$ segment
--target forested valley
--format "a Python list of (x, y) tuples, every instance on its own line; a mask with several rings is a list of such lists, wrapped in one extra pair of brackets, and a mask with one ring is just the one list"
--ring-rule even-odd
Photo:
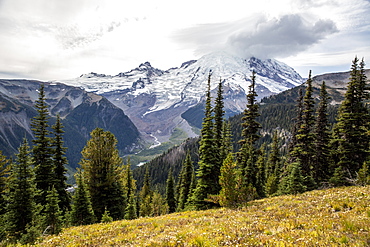
[[(210, 91), (211, 73), (209, 74), (201, 133), (200, 138), (192, 138), (133, 171), (129, 157), (120, 157), (116, 147), (117, 141), (113, 134), (100, 128), (93, 130), (90, 138), (81, 153), (80, 167), (75, 175), (76, 186), (66, 184), (65, 166), (68, 162), (65, 156), (66, 148), (63, 141), (63, 126), (58, 115), (54, 125), (49, 126), (49, 118), (43, 86), (40, 87), (38, 100), (35, 105), (38, 115), (32, 119), (32, 129), (35, 139), (29, 144), (25, 138), (13, 160), (1, 154), (0, 161), (0, 226), (0, 244), (33, 243), (44, 236), (61, 233), (62, 228), (125, 219), (130, 220), (142, 217), (150, 217), (176, 212), (202, 210), (223, 207), (234, 209), (248, 206), (252, 200), (280, 195), (296, 195), (308, 191), (341, 186), (362, 186), (370, 184), (369, 155), (370, 129), (369, 94), (364, 61), (355, 58), (352, 63), (347, 89), (339, 108), (330, 104), (331, 99), (323, 80), (320, 90), (315, 93), (312, 87), (311, 71), (305, 84), (299, 87), (293, 101), (278, 95), (264, 99), (257, 104), (255, 88), (256, 75), (253, 71), (247, 98), (248, 102), (243, 113), (225, 120), (223, 105), (223, 84), (219, 83), (217, 95), (213, 100)], [(268, 104), (273, 99), (278, 97), (281, 104)], [(314, 93), (318, 94), (318, 99), (312, 97)]]

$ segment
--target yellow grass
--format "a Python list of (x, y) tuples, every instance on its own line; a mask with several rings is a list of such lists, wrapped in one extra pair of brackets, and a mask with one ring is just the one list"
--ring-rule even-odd
[(98, 224), (64, 229), (61, 234), (44, 239), (38, 246), (370, 246), (370, 186), (365, 187), (350, 187), (308, 192), (297, 196), (283, 196), (253, 201), (245, 208), (236, 210), (224, 208), (204, 211), (196, 211), (176, 213), (152, 218), (142, 218), (130, 221), (123, 220), (105, 224)]

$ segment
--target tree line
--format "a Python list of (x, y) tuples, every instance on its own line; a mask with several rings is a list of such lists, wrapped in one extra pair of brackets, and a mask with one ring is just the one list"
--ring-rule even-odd
[(32, 149), (25, 138), (14, 160), (10, 160), (0, 154), (0, 224), (4, 226), (0, 231), (0, 241), (9, 242), (33, 243), (41, 235), (59, 233), (63, 227), (158, 215), (186, 210), (201, 210), (220, 206), (233, 207), (247, 206), (248, 201), (259, 198), (284, 194), (294, 194), (326, 187), (358, 184), (363, 185), (370, 183), (369, 158), (369, 110), (367, 105), (368, 93), (364, 69), (365, 63), (355, 58), (351, 68), (351, 75), (346, 94), (336, 116), (336, 124), (331, 128), (328, 111), (329, 98), (326, 88), (325, 82), (322, 83), (317, 106), (312, 96), (312, 85), (311, 72), (305, 86), (305, 92), (299, 91), (295, 107), (296, 111), (293, 130), (289, 138), (289, 146), (282, 152), (282, 135), (276, 130), (270, 144), (257, 145), (262, 139), (259, 106), (256, 101), (257, 95), (255, 89), (256, 73), (252, 73), (247, 100), (240, 127), (240, 139), (235, 152), (230, 122), (224, 119), (223, 90), (222, 80), (218, 83), (217, 95), (213, 103), (210, 88), (212, 74), (208, 75), (205, 109), (198, 149), (199, 161), (195, 167), (189, 151), (185, 153), (178, 176), (174, 176), (173, 164), (166, 164), (167, 178), (165, 192), (152, 186), (151, 179), (147, 163), (140, 190), (134, 178), (129, 158), (124, 161), (119, 155), (117, 148), (117, 140), (111, 132), (97, 128), (90, 133), (91, 137), (81, 152), (80, 168), (75, 175), (76, 181), (73, 193), (67, 192), (73, 188), (66, 184), (65, 169), (67, 162), (63, 140), (63, 126), (58, 115), (54, 125), (50, 127), (48, 123), (48, 113), (43, 85), (40, 86), (39, 97), (35, 104), (38, 114), (32, 121), (31, 125), (34, 136)]

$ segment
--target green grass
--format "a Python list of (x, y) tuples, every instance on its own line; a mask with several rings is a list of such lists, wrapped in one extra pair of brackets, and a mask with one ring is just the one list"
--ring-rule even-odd
[(366, 187), (350, 187), (313, 191), (294, 196), (283, 196), (252, 201), (245, 208), (237, 209), (230, 209), (224, 208), (202, 211), (194, 211), (177, 213), (151, 218), (142, 218), (130, 221), (123, 220), (105, 224), (98, 224), (87, 226), (73, 227), (66, 229), (57, 236), (51, 236), (43, 240), (38, 246), (370, 246), (370, 186)]

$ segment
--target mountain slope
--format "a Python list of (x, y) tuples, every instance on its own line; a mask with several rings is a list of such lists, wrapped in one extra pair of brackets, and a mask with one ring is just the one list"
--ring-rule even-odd
[(57, 236), (50, 236), (36, 246), (134, 246), (370, 246), (370, 227), (368, 223), (370, 218), (370, 186), (365, 187), (349, 187), (312, 191), (302, 194), (269, 198), (249, 202), (247, 206), (236, 210), (223, 208), (214, 210), (182, 212), (150, 218), (142, 218), (129, 221), (125, 220), (109, 223), (75, 227), (64, 229), (62, 233)]
[(208, 73), (212, 73), (211, 87), (214, 95), (218, 83), (221, 79), (224, 86), (225, 96), (225, 107), (228, 114), (233, 115), (244, 110), (246, 103), (246, 95), (250, 81), (250, 77), (253, 70), (257, 72), (256, 89), (260, 99), (271, 94), (275, 94), (301, 84), (303, 80), (293, 69), (282, 63), (272, 59), (262, 60), (254, 58), (245, 59), (233, 56), (223, 52), (208, 54), (198, 60), (194, 60), (183, 63), (180, 68), (174, 68), (164, 71), (154, 68), (147, 62), (130, 71), (113, 76), (92, 73), (84, 75), (76, 79), (61, 81), (66, 84), (83, 87), (87, 91), (96, 93), (104, 96), (114, 104), (124, 110), (142, 133), (161, 142), (168, 141), (175, 128), (180, 128), (190, 137), (196, 136), (190, 125), (181, 115), (190, 108), (203, 101), (205, 95)]
[[(65, 146), (67, 146), (67, 157), (71, 166), (76, 167), (80, 159), (80, 153), (86, 142), (90, 138), (89, 134), (94, 128), (99, 127), (112, 132), (118, 140), (118, 148), (121, 154), (127, 154), (139, 147), (140, 141), (140, 135), (136, 127), (124, 113), (122, 110), (115, 106), (102, 96), (87, 92), (82, 89), (58, 83), (52, 83), (28, 80), (0, 80), (0, 148), (6, 156), (12, 156), (17, 150), (23, 138), (27, 137), (31, 144), (32, 132), (30, 128), (30, 121), (37, 113), (33, 107), (35, 102), (38, 98), (38, 90), (42, 82), (45, 86), (46, 101), (49, 107), (50, 116), (54, 117), (59, 113), (62, 118), (62, 122), (65, 126)], [(54, 123), (55, 119), (51, 117), (50, 126)]]

